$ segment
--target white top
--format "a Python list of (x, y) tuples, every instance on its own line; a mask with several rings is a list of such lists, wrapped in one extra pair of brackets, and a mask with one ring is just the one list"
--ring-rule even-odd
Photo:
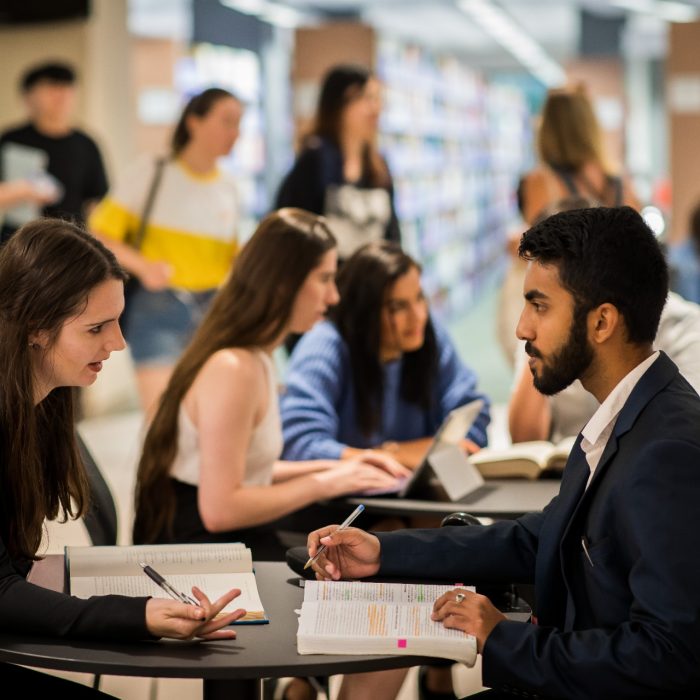
[(606, 398), (582, 430), (581, 448), (584, 452), (591, 471), (586, 488), (593, 476), (615, 425), (619, 414), (639, 380), (660, 354), (657, 350), (648, 358), (634, 368), (620, 381)]
[[(273, 465), (281, 456), (283, 445), (275, 371), (271, 357), (261, 350), (257, 350), (254, 355), (260, 358), (265, 367), (268, 390), (268, 409), (260, 422), (253, 430), (247, 450), (243, 485), (250, 486), (271, 485)], [(200, 465), (199, 440), (197, 429), (181, 403), (178, 418), (178, 450), (170, 473), (172, 477), (190, 485), (199, 486)]]
[[(209, 175), (198, 175), (187, 168), (182, 160), (167, 160), (164, 165), (140, 251), (147, 260), (169, 262), (173, 271), (171, 285), (193, 291), (217, 288), (228, 274), (239, 247), (237, 232), (240, 215), (240, 209), (236, 182), (231, 174), (217, 169)], [(126, 171), (123, 176), (91, 213), (89, 220), (90, 229), (117, 241), (123, 241), (138, 230), (146, 199), (154, 177), (156, 162), (154, 156), (144, 156)]]

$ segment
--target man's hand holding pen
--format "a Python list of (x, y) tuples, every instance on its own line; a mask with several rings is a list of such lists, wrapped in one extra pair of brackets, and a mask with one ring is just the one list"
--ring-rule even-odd
[(309, 557), (315, 557), (320, 546), (324, 544), (326, 548), (313, 563), (312, 567), (316, 574), (317, 579), (327, 579), (338, 580), (342, 578), (362, 578), (375, 575), (379, 571), (380, 551), (380, 542), (375, 536), (360, 529), (350, 527), (341, 530), (338, 525), (331, 525), (312, 532), (308, 535), (307, 544)]

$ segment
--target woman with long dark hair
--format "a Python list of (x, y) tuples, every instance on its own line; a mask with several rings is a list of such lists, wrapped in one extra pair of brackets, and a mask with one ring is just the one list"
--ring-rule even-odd
[(338, 256), (342, 262), (364, 243), (385, 239), (399, 242), (400, 233), (393, 202), (393, 185), (387, 165), (377, 149), (378, 122), (381, 108), (380, 84), (370, 71), (360, 65), (340, 65), (331, 69), (323, 79), (313, 130), (304, 140), (303, 147), (292, 169), (281, 185), (276, 202), (276, 207), (295, 206), (326, 216), (338, 242)]
[(236, 184), (233, 177), (218, 167), (217, 160), (231, 151), (238, 137), (242, 108), (240, 101), (225, 89), (211, 88), (191, 98), (183, 110), (172, 135), (170, 153), (166, 159), (143, 158), (127, 171), (116, 187), (96, 208), (89, 220), (90, 228), (115, 254), (121, 263), (140, 283), (130, 295), (124, 330), (136, 368), (137, 381), (142, 407), (147, 413), (152, 410), (166, 385), (174, 366), (216, 291), (228, 274), (238, 250), (237, 231), (240, 215)]
[(334, 238), (322, 217), (297, 209), (283, 209), (265, 218), (241, 253), (229, 278), (175, 369), (146, 438), (138, 470), (134, 538), (136, 543), (242, 541), (251, 547), (256, 559), (283, 559), (286, 549), (277, 538), (275, 521), (322, 499), (394, 484), (393, 474), (406, 473), (394, 460), (365, 454), (361, 459), (343, 462), (333, 459), (298, 462), (278, 461), (282, 450), (277, 384), (271, 354), (290, 332), (307, 332), (339, 298), (335, 282), (337, 256)]
[(392, 456), (409, 468), (417, 466), (444, 417), (453, 409), (477, 398), (485, 399), (485, 406), (467, 436), (478, 447), (486, 444), (486, 427), (489, 421), (488, 401), (478, 392), (476, 375), (461, 362), (447, 334), (431, 318), (420, 280), (420, 266), (396, 244), (387, 241), (364, 245), (343, 265), (338, 278), (340, 302), (329, 314), (329, 318), (303, 337), (291, 358), (286, 389), (281, 404), (286, 459), (335, 459), (352, 457), (371, 447)]
[[(38, 559), (45, 519), (83, 516), (88, 509), (89, 491), (86, 473), (76, 445), (72, 388), (91, 385), (111, 353), (126, 347), (117, 321), (123, 307), (123, 286), (126, 275), (111, 252), (91, 236), (68, 222), (44, 219), (23, 226), (0, 251), (0, 629), (72, 638), (143, 640), (161, 636), (180, 638), (232, 638), (236, 633), (220, 629), (241, 615), (241, 610), (214, 621), (215, 615), (238, 594), (234, 590), (213, 604), (197, 589), (193, 589), (200, 606), (192, 606), (172, 600), (105, 596), (83, 600), (38, 587), (25, 581), (32, 563)], [(15, 667), (1, 667), (0, 675), (23, 673)], [(20, 678), (23, 688), (33, 687), (31, 678)], [(44, 675), (36, 677), (39, 684), (49, 683)]]

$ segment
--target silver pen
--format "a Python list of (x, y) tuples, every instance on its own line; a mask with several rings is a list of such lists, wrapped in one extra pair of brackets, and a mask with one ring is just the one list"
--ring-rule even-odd
[(581, 542), (584, 553), (587, 559), (591, 566), (592, 567), (594, 567), (594, 564), (591, 558), (589, 553), (588, 548), (587, 538), (584, 536), (581, 537)]
[[(365, 507), (362, 503), (346, 518), (346, 520), (339, 526), (337, 531), (345, 529), (364, 511)], [(322, 545), (314, 556), (309, 558), (304, 567), (304, 571), (315, 562), (322, 552), (326, 550), (326, 545)]]
[(147, 564), (140, 562), (140, 566), (142, 567), (145, 574), (174, 599), (187, 604), (194, 605), (199, 605), (199, 603), (190, 596), (184, 593), (178, 591), (163, 577), (160, 574)]

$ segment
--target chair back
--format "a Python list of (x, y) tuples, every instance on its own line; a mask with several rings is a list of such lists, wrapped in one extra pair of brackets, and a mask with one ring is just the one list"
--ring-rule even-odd
[(116, 545), (118, 534), (118, 522), (116, 506), (113, 496), (95, 460), (80, 435), (76, 435), (79, 448), (86, 470), (90, 486), (90, 505), (88, 513), (84, 516), (84, 523), (93, 545)]

